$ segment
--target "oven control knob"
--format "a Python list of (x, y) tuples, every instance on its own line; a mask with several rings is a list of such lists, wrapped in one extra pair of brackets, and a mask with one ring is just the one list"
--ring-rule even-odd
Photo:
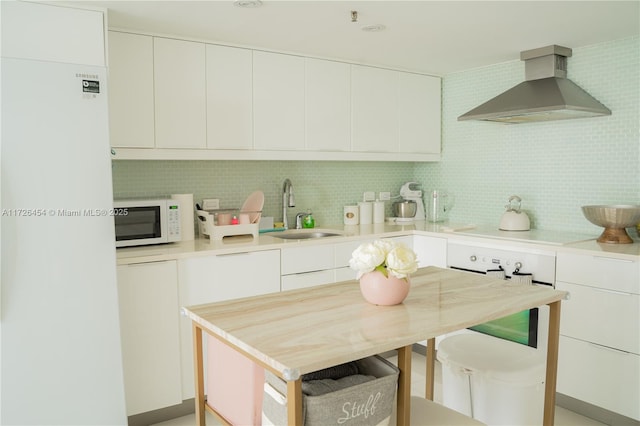
[(518, 270), (522, 268), (522, 266), (523, 266), (521, 262), (516, 262), (515, 264), (515, 268)]
[(475, 255), (471, 255), (470, 258), (471, 261), (474, 262), (478, 259), (477, 258)]

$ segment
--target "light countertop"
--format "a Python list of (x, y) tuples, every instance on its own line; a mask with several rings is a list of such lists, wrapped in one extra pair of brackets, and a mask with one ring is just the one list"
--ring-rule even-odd
[(358, 286), (349, 281), (310, 288), (184, 308), (185, 313), (209, 332), (216, 335), (278, 372), (288, 380), (295, 380), (302, 374), (408, 345), (527, 309), (561, 300), (567, 293), (545, 287), (512, 285), (504, 281), (442, 268), (430, 267), (421, 269), (411, 276), (412, 286), (410, 294), (401, 305), (389, 306), (378, 306), (370, 304), (363, 299)]
[(561, 232), (536, 230), (516, 232), (499, 231), (491, 227), (466, 224), (436, 223), (424, 221), (406, 224), (381, 224), (348, 226), (344, 225), (331, 225), (317, 228), (313, 231), (340, 232), (340, 236), (301, 240), (288, 240), (275, 237), (278, 233), (262, 233), (255, 239), (250, 236), (227, 237), (220, 241), (210, 242), (208, 238), (197, 238), (191, 241), (149, 246), (122, 248), (117, 249), (117, 265), (179, 259), (189, 257), (257, 251), (325, 244), (333, 244), (352, 241), (400, 236), (421, 235), (440, 238), (453, 239), (516, 249), (535, 249), (558, 252), (565, 251), (631, 260), (640, 260), (640, 239), (635, 238), (633, 244), (603, 244), (596, 241), (597, 235), (590, 235)]

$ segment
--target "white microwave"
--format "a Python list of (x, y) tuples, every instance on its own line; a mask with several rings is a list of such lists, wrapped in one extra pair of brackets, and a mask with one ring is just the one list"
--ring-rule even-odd
[(178, 201), (168, 199), (127, 199), (114, 201), (114, 213), (116, 247), (124, 247), (159, 244), (181, 241), (181, 214)]

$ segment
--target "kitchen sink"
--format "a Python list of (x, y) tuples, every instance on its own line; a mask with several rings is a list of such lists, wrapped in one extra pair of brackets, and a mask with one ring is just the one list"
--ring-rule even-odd
[(342, 234), (336, 232), (304, 230), (301, 231), (295, 230), (278, 233), (273, 233), (270, 235), (277, 238), (286, 239), (296, 240), (305, 239), (313, 239), (331, 237), (338, 236), (342, 236)]

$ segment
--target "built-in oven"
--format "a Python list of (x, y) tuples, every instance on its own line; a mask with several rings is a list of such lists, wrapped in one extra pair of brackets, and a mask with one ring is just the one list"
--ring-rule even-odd
[[(511, 280), (517, 281), (523, 285), (535, 285), (554, 286), (555, 280), (555, 252), (535, 249), (524, 249), (520, 247), (503, 244), (486, 243), (473, 240), (449, 240), (447, 257), (449, 268)], [(525, 345), (542, 350), (546, 354), (549, 314), (547, 305), (524, 311), (493, 321), (476, 326), (470, 330)]]

